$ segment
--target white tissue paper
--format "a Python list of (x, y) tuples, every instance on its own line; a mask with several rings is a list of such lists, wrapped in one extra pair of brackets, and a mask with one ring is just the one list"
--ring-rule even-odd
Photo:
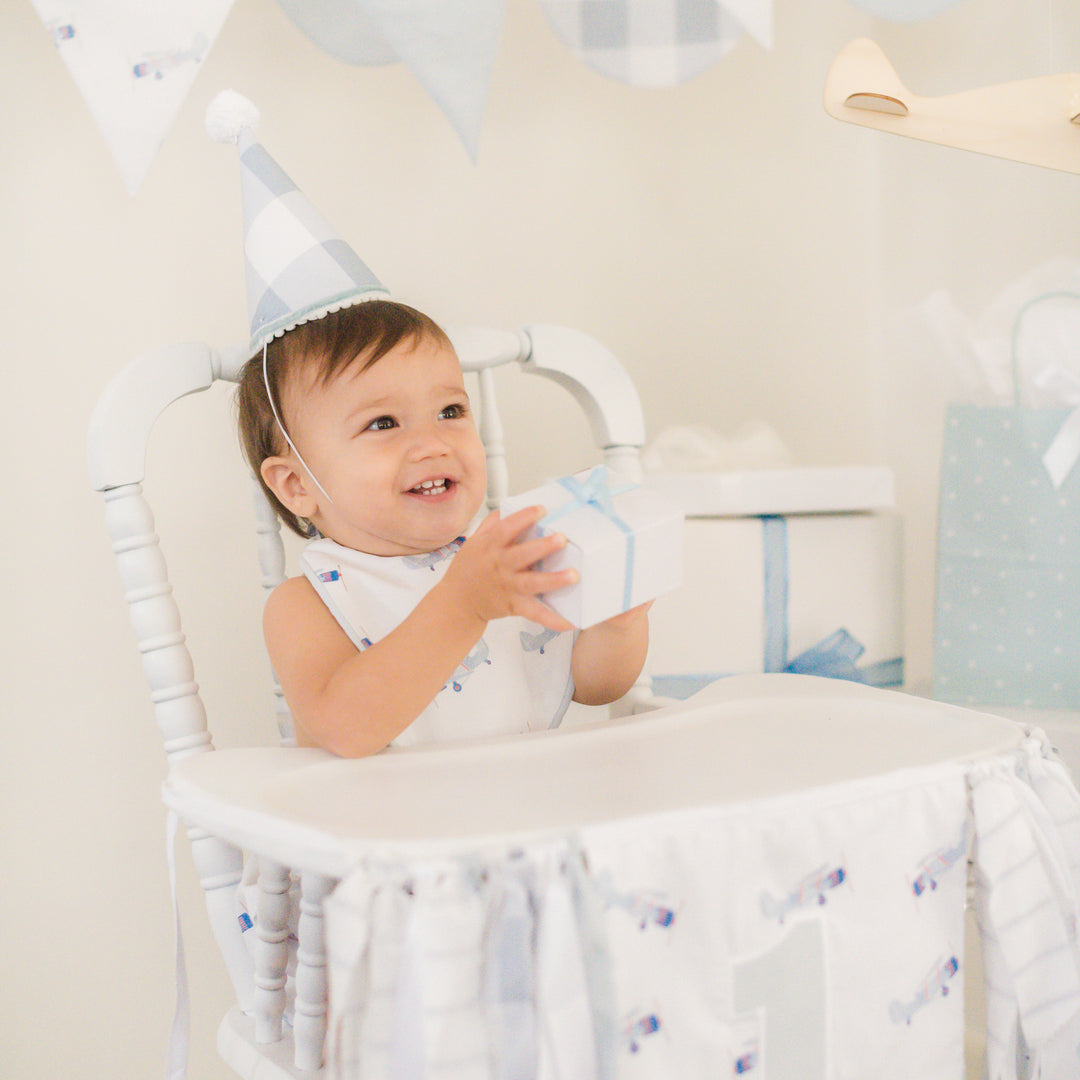
[(792, 467), (790, 453), (777, 432), (760, 421), (746, 423), (730, 438), (703, 424), (667, 427), (642, 453), (647, 486), (679, 502), (688, 517), (724, 517), (827, 512), (833, 513), (884, 509), (895, 505), (894, 484), (892, 470), (876, 467)]
[[(1047, 407), (1073, 404), (1067, 392), (1080, 390), (1080, 261), (1060, 258), (1040, 265), (1006, 288), (974, 320), (964, 313), (945, 289), (932, 293), (922, 303), (896, 317), (890, 333), (900, 344), (905, 360), (921, 364), (938, 383), (942, 396), (951, 401), (983, 405), (1025, 405)], [(1013, 356), (1017, 364), (1017, 381), (1013, 376)], [(1016, 381), (1023, 400), (1016, 402)]]
[(727, 437), (706, 424), (696, 423), (666, 427), (642, 452), (642, 466), (648, 472), (711, 471), (774, 468), (783, 468), (791, 463), (790, 453), (780, 436), (768, 425), (760, 421), (749, 421), (740, 427), (733, 436)]

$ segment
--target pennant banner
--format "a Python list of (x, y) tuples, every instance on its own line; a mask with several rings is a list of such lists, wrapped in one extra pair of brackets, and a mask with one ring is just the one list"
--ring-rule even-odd
[[(130, 194), (138, 191), (232, 5), (232, 0), (31, 0), (105, 137)], [(502, 26), (505, 0), (277, 0), (292, 22), (327, 54), (352, 65), (381, 65), (403, 61), (452, 123), (474, 163), (477, 159), (480, 128)], [(768, 49), (772, 39), (772, 0), (539, 0), (555, 33), (596, 71), (636, 86), (663, 87), (685, 82), (719, 60), (746, 32)], [(949, 0), (911, 0), (907, 7), (951, 7)], [(890, 6), (890, 0), (853, 0), (868, 9)]]
[(365, 12), (377, 25), (390, 44), (451, 121), (474, 162), (477, 158), (480, 126), (502, 26), (504, 0), (360, 0)]
[(708, 68), (733, 48), (745, 32), (750, 32), (763, 46), (771, 48), (772, 0), (603, 0), (540, 0), (554, 32), (594, 70), (613, 79), (643, 87), (672, 86), (687, 81)]
[(324, 52), (353, 66), (379, 66), (396, 62), (400, 59), (377, 26), (362, 9), (360, 0), (278, 0), (279, 5), (296, 25)]
[(851, 0), (852, 4), (858, 8), (873, 15), (896, 22), (915, 22), (933, 17), (957, 6), (960, 0)]
[(474, 163), (477, 158), (480, 127), (502, 26), (504, 0), (278, 0), (284, 10), (303, 31), (326, 52), (351, 64), (379, 64), (398, 59), (404, 62), (454, 126)]
[(766, 49), (772, 49), (773, 0), (719, 0), (720, 5), (731, 16), (740, 22), (747, 33)]
[(62, 0), (33, 0), (33, 4), (94, 116), (119, 167), (129, 194), (136, 194), (232, 4), (232, 0)]

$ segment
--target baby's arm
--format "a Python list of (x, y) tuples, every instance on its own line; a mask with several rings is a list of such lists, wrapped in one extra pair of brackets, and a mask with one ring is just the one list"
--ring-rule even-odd
[(543, 516), (543, 508), (533, 507), (503, 519), (492, 513), (455, 555), (444, 576), (396, 629), (366, 650), (358, 651), (305, 578), (290, 579), (273, 592), (265, 608), (264, 629), (270, 658), (292, 712), (300, 745), (318, 745), (344, 757), (366, 756), (384, 748), (411, 723), (433, 699), (481, 637), (490, 619), (519, 614), (554, 630), (570, 629), (568, 624), (539, 601), (537, 594), (573, 583), (576, 572), (542, 573), (530, 567), (563, 546), (566, 540), (558, 533), (516, 544), (517, 538)]
[(572, 653), (572, 670), (575, 686), (574, 701), (588, 705), (604, 705), (616, 700), (630, 690), (644, 665), (648, 648), (648, 613), (652, 601), (586, 629), (578, 637)]

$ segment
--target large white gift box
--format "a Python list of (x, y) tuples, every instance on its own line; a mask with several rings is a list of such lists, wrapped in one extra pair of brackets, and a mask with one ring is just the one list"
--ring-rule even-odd
[(540, 564), (542, 571), (557, 571), (572, 568), (579, 572), (578, 584), (540, 596), (542, 600), (576, 627), (584, 629), (648, 601), (679, 586), (682, 580), (683, 552), (683, 513), (681, 505), (649, 487), (624, 482), (601, 465), (501, 501), (500, 509), (504, 516), (529, 506), (542, 505), (547, 512), (532, 534), (541, 535), (556, 531), (566, 536), (567, 546)]
[(656, 602), (650, 614), (649, 668), (657, 694), (683, 697), (721, 675), (769, 671), (790, 671), (844, 678), (883, 686), (896, 685), (903, 681), (902, 532), (899, 517), (887, 509), (893, 500), (892, 473), (881, 468), (803, 469), (739, 473), (652, 474), (645, 483), (665, 492), (678, 492), (686, 513), (684, 585)]

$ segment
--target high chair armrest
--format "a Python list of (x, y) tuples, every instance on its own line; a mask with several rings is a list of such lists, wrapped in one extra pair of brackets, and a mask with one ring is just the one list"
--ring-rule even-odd
[(524, 329), (532, 347), (522, 366), (556, 382), (573, 394), (589, 419), (597, 445), (606, 448), (620, 446), (641, 447), (645, 441), (645, 423), (638, 393), (629, 375), (611, 352), (597, 340), (577, 330), (551, 325), (530, 325)]
[(206, 344), (190, 343), (161, 348), (142, 355), (121, 369), (105, 388), (92, 413), (88, 435), (88, 464), (93, 488), (99, 491), (142, 482), (145, 470), (145, 451), (150, 431), (161, 412), (174, 401), (189, 394), (207, 389), (215, 379), (214, 353)]
[(478, 371), (484, 368), (526, 360), (532, 345), (523, 331), (514, 332), (478, 327), (467, 326), (447, 328), (447, 333), (459, 358), (463, 371)]

